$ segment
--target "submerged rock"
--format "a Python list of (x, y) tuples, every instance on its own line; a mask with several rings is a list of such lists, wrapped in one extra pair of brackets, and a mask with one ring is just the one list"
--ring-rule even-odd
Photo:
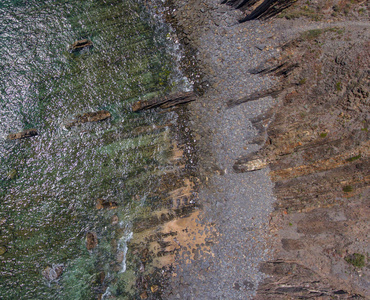
[(17, 178), (18, 173), (16, 169), (13, 169), (7, 173), (7, 178), (8, 180), (12, 180), (16, 178)]
[(63, 272), (64, 268), (63, 264), (56, 264), (58, 265), (54, 265), (51, 267), (47, 267), (43, 270), (42, 274), (46, 280), (51, 281), (58, 280)]
[(0, 255), (2, 255), (6, 253), (7, 252), (7, 248), (5, 246), (1, 245), (0, 246)]
[[(98, 199), (96, 203), (96, 208), (99, 209), (113, 209), (117, 208), (118, 204), (117, 203), (113, 201), (109, 201), (104, 199)], [(118, 221), (118, 216), (117, 218), (117, 223)], [(112, 222), (113, 224), (113, 220), (112, 218)]]
[(13, 140), (26, 138), (31, 137), (38, 135), (38, 133), (36, 129), (29, 129), (21, 132), (10, 134), (7, 137), (8, 140)]
[(91, 250), (95, 248), (97, 246), (98, 242), (97, 234), (94, 232), (88, 232), (86, 238), (86, 244), (87, 250)]
[(112, 216), (111, 220), (111, 224), (113, 225), (117, 225), (119, 221), (119, 219), (117, 215), (113, 215), (115, 216)]
[(72, 53), (79, 52), (84, 49), (88, 49), (93, 47), (93, 42), (87, 39), (82, 39), (77, 41), (71, 45), (69, 46), (68, 50)]
[(104, 120), (110, 118), (111, 116), (110, 112), (109, 112), (105, 110), (100, 110), (102, 111), (92, 112), (88, 112), (81, 115), (77, 115), (75, 119), (65, 123), (65, 127), (68, 129), (74, 126), (89, 122), (96, 122)]

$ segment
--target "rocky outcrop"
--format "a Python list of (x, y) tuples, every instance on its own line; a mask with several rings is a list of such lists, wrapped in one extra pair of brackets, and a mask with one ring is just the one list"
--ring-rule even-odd
[(196, 100), (196, 97), (194, 92), (178, 92), (180, 93), (169, 94), (171, 95), (161, 97), (157, 97), (152, 99), (142, 101), (138, 101), (133, 104), (131, 109), (135, 112), (143, 110), (145, 110), (157, 107), (164, 108), (169, 108), (179, 104), (184, 104)]
[(92, 122), (96, 122), (105, 120), (111, 117), (111, 113), (105, 110), (100, 110), (102, 111), (84, 113), (84, 114), (76, 116), (76, 119), (67, 122), (63, 125), (68, 129), (69, 129), (74, 126), (80, 125), (84, 123)]
[(87, 39), (82, 39), (77, 41), (71, 45), (69, 46), (68, 50), (72, 53), (80, 52), (81, 50), (85, 49), (89, 49), (93, 47), (93, 42)]
[(12, 140), (28, 138), (31, 137), (39, 135), (36, 129), (29, 129), (21, 132), (10, 134), (7, 137), (8, 140)]
[[(294, 261), (286, 261), (278, 260), (265, 263), (262, 265), (261, 270), (272, 277), (266, 280), (259, 288), (257, 296), (254, 300), (305, 299), (364, 299), (364, 298), (347, 290), (337, 289), (329, 284), (328, 280), (322, 277), (310, 269)], [(305, 284), (301, 285), (303, 281)]]

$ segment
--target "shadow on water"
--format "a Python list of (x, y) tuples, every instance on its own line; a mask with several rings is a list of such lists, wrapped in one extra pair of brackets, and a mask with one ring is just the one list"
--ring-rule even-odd
[[(190, 85), (177, 69), (175, 54), (170, 51), (169, 30), (165, 25), (154, 22), (141, 5), (133, 1), (67, 1), (3, 1), (0, 5), (1, 20), (0, 25), (0, 136), (0, 292), (2, 299), (90, 299), (115, 297), (123, 299), (139, 296), (132, 289), (136, 282), (135, 275), (142, 266), (136, 264), (129, 243), (140, 244), (137, 233), (159, 224), (173, 220), (176, 215), (190, 215), (189, 208), (194, 207), (195, 161), (192, 155), (194, 141), (186, 125), (186, 108), (131, 113), (131, 104), (138, 99), (146, 99), (173, 91), (191, 89)], [(112, 115), (110, 119), (95, 123), (86, 123), (67, 129), (63, 124), (77, 115), (98, 110), (108, 110)], [(26, 140), (5, 141), (7, 134), (36, 127), (40, 135)], [(69, 44), (84, 38), (91, 39), (94, 48), (71, 54), (67, 49)], [(133, 258), (126, 263), (126, 256)]]

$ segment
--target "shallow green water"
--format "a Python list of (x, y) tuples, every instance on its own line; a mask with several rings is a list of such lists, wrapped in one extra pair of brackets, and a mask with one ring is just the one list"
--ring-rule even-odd
[[(189, 89), (189, 85), (176, 68), (176, 56), (172, 51), (166, 26), (156, 23), (140, 4), (130, 0), (118, 1), (105, 1), (95, 0), (13, 1), (5, 0), (0, 3), (0, 207), (0, 248), (7, 251), (0, 256), (0, 299), (96, 299), (98, 294), (112, 295), (125, 300), (125, 259), (117, 263), (117, 255), (125, 256), (127, 242), (132, 236), (132, 220), (140, 215), (150, 201), (151, 194), (160, 182), (160, 174), (167, 167), (170, 150), (170, 126), (175, 123), (177, 115), (173, 112), (162, 113), (150, 112), (136, 114), (131, 112), (130, 107), (133, 101), (172, 91)], [(66, 130), (62, 123), (76, 115), (103, 109), (110, 111), (113, 117), (109, 120), (96, 123), (89, 123)], [(40, 136), (22, 141), (5, 141), (7, 134), (28, 128), (37, 128)], [(67, 52), (68, 45), (82, 38), (93, 40), (94, 48), (77, 54)], [(63, 265), (63, 272), (59, 280), (47, 281), (42, 273), (47, 267)], [(87, 232), (96, 232), (99, 246), (89, 251), (85, 248)], [(118, 209), (96, 209), (96, 201), (101, 198), (118, 203)], [(118, 216), (118, 224), (112, 224), (112, 216)]]

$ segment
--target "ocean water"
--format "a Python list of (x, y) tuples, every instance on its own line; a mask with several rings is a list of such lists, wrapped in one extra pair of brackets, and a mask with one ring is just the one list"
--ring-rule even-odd
[[(1, 0), (0, 5), (0, 299), (108, 299), (113, 296), (117, 299), (128, 299), (125, 287), (127, 242), (132, 238), (133, 220), (142, 214), (159, 184), (161, 175), (168, 166), (171, 153), (171, 126), (175, 126), (178, 116), (175, 111), (134, 113), (130, 109), (134, 101), (172, 92), (190, 90), (191, 85), (177, 68), (178, 50), (171, 38), (173, 32), (157, 18), (149, 14), (144, 4), (131, 0), (18, 0)], [(76, 115), (105, 109), (112, 114), (111, 119), (95, 123), (88, 123), (68, 129), (64, 125), (66, 121), (73, 119)], [(5, 140), (8, 134), (35, 127), (40, 135), (28, 139), (12, 141)], [(88, 38), (94, 43), (94, 48), (71, 54), (67, 47), (77, 40)], [(86, 246), (86, 237), (89, 232), (96, 235), (99, 245), (90, 251)], [(98, 198), (115, 204), (116, 209), (97, 209)]]

